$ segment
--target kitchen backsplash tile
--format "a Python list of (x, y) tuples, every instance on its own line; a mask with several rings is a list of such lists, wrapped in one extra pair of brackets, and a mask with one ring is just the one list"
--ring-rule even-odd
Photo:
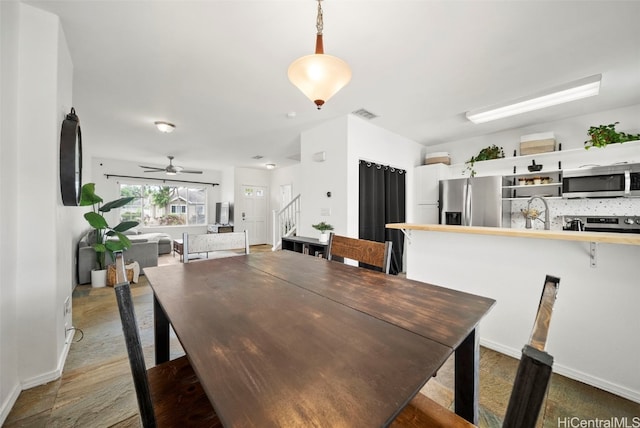
[[(599, 199), (554, 199), (548, 200), (550, 214), (551, 230), (561, 230), (563, 226), (562, 220), (562, 216), (578, 215), (601, 216), (610, 216), (614, 215), (625, 216), (636, 216), (640, 217), (640, 198), (603, 198)], [(525, 228), (525, 219), (521, 211), (527, 208), (527, 200), (512, 201), (511, 208), (511, 228)], [(539, 221), (532, 221), (533, 229), (545, 229), (542, 220), (544, 220), (544, 214), (542, 214)], [(544, 204), (539, 200), (534, 200), (530, 207), (535, 208), (542, 212), (544, 209)]]

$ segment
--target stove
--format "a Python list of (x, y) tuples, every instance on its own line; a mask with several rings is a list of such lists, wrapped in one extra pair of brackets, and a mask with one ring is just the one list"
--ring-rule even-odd
[(585, 231), (596, 232), (636, 233), (640, 233), (640, 215), (636, 216), (587, 216), (569, 215), (563, 217), (563, 230)]

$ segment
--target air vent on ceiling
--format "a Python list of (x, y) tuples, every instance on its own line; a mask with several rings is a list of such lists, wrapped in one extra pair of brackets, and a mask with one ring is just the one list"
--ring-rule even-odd
[(257, 156), (253, 156), (252, 159), (254, 159), (258, 160), (264, 158), (264, 156), (260, 155), (255, 155)]
[(367, 120), (370, 120), (378, 117), (378, 116), (363, 108), (359, 109), (351, 113), (353, 114)]

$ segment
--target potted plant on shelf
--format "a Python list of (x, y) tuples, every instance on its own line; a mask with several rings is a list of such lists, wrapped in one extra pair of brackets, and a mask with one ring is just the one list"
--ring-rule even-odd
[(592, 147), (598, 147), (603, 148), (610, 144), (621, 143), (631, 141), (640, 140), (640, 134), (627, 134), (623, 132), (617, 132), (614, 127), (620, 122), (616, 122), (608, 125), (602, 125), (595, 127), (591, 126), (587, 132), (591, 139), (584, 142), (586, 150)]
[(324, 243), (328, 242), (328, 238), (329, 234), (326, 231), (333, 230), (333, 226), (324, 222), (319, 223), (311, 226), (314, 228), (320, 231), (321, 232), (319, 240), (319, 242)]
[(470, 171), (470, 177), (474, 177), (476, 174), (474, 167), (475, 162), (496, 159), (500, 158), (504, 158), (504, 153), (503, 148), (495, 145), (491, 145), (482, 149), (476, 156), (472, 156), (470, 159), (465, 162), (466, 166), (465, 170), (463, 170), (463, 175), (466, 171)]
[(123, 232), (136, 226), (140, 223), (136, 221), (124, 221), (112, 228), (108, 224), (102, 213), (108, 212), (116, 208), (122, 207), (132, 201), (135, 197), (127, 197), (104, 203), (102, 198), (95, 193), (95, 183), (86, 183), (82, 188), (80, 202), (79, 206), (92, 206), (92, 210), (84, 214), (84, 217), (93, 229), (95, 238), (91, 239), (93, 249), (96, 253), (97, 269), (92, 271), (92, 286), (97, 287), (106, 285), (106, 278), (107, 274), (105, 262), (105, 256), (108, 251), (111, 255), (114, 251), (119, 251), (127, 249), (131, 247), (131, 242)]

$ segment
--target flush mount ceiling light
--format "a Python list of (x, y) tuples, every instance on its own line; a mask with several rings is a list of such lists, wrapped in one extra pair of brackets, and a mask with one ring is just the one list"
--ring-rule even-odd
[(466, 117), (472, 122), (477, 124), (491, 121), (560, 104), (592, 96), (598, 95), (600, 87), (601, 78), (601, 74), (598, 74), (562, 85), (539, 93), (532, 96), (520, 98), (509, 102), (487, 108), (467, 112)]
[(318, 9), (316, 26), (317, 30), (315, 54), (302, 57), (294, 61), (289, 67), (288, 72), (288, 76), (291, 82), (306, 96), (315, 103), (318, 109), (349, 82), (351, 78), (351, 70), (346, 62), (336, 57), (324, 54), (323, 43), (323, 12), (321, 6), (321, 0), (318, 0)]
[(155, 121), (154, 123), (158, 130), (164, 133), (171, 133), (175, 129), (175, 125), (171, 123), (163, 121)]
[(274, 169), (276, 166), (276, 165), (272, 163), (268, 163), (267, 165), (266, 163), (266, 168), (270, 170)]

